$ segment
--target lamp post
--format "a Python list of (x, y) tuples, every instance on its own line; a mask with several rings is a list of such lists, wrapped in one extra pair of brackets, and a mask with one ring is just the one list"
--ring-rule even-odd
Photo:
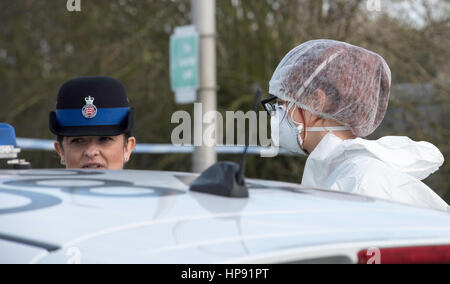
[[(215, 39), (216, 33), (215, 10), (216, 5), (215, 0), (191, 0), (191, 5), (193, 22), (199, 34), (200, 40), (199, 50), (200, 64), (199, 73), (200, 81), (198, 93), (198, 101), (202, 107), (202, 119), (204, 114), (210, 111), (216, 111), (217, 107), (216, 82), (216, 56)], [(202, 172), (217, 161), (217, 155), (214, 147), (208, 147), (202, 143), (202, 146), (195, 147), (192, 160), (192, 168), (193, 172)], [(208, 126), (203, 124), (203, 119), (194, 121), (194, 139), (199, 137), (202, 141), (204, 131)], [(216, 123), (216, 119), (211, 123)], [(216, 131), (217, 127), (215, 124)]]

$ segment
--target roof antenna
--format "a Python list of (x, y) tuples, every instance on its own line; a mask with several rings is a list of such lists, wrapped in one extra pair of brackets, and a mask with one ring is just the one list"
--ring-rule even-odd
[[(250, 128), (249, 132), (249, 136), (246, 136), (246, 142), (240, 166), (240, 169), (237, 175), (237, 179), (239, 183), (245, 183), (245, 174), (246, 160), (248, 155), (249, 139), (252, 133), (252, 131)], [(261, 99), (262, 93), (261, 89), (258, 85), (254, 84), (254, 89), (256, 89), (255, 101), (253, 107), (253, 112), (257, 113), (257, 111), (258, 105)]]
[[(228, 197), (245, 198), (249, 197), (248, 189), (245, 180), (245, 171), (246, 161), (249, 144), (249, 138), (246, 134), (246, 143), (240, 166), (236, 163), (228, 161), (221, 161), (213, 165), (202, 173), (190, 186), (191, 191), (206, 193)], [(255, 102), (253, 107), (253, 111), (256, 112), (261, 96), (261, 89), (256, 86), (256, 91)]]

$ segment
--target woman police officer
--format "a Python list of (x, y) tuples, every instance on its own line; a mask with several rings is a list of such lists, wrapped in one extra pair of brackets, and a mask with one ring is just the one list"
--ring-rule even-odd
[(134, 108), (130, 108), (128, 98), (124, 86), (117, 79), (96, 76), (76, 78), (64, 83), (60, 89), (57, 97), (56, 112), (50, 112), (50, 131), (58, 136), (54, 146), (61, 159), (61, 163), (68, 168), (97, 169), (106, 169), (117, 170), (122, 169), (128, 161), (136, 143), (136, 139), (130, 134), (134, 124)]

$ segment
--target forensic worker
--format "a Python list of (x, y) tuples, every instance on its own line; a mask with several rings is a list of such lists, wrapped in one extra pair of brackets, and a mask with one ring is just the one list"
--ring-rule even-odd
[(96, 169), (106, 169), (117, 170), (122, 169), (129, 160), (137, 140), (131, 134), (134, 123), (134, 108), (130, 108), (128, 98), (124, 86), (118, 80), (107, 77), (81, 77), (69, 81), (63, 84), (58, 93), (56, 107), (56, 112), (50, 112), (50, 129), (57, 137), (57, 141), (53, 144), (61, 160), (61, 164), (67, 168)]
[(437, 170), (443, 164), (444, 158), (435, 146), (427, 142), (416, 142), (406, 137), (384, 137), (375, 141), (366, 140), (361, 138), (369, 135), (379, 126), (384, 117), (388, 104), (391, 80), (391, 72), (385, 61), (380, 55), (362, 48), (334, 40), (313, 40), (302, 44), (289, 52), (281, 61), (270, 80), (269, 93), (275, 96), (263, 101), (263, 105), (271, 115), (272, 138), (275, 144), (292, 152), (308, 156), (303, 173), (302, 185), (353, 193), (424, 207), (442, 210), (449, 210), (449, 206), (431, 189), (421, 181)]

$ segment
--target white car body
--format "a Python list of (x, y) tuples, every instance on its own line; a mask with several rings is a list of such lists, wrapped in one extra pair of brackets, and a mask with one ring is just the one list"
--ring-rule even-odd
[(0, 170), (0, 263), (227, 263), (300, 263), (305, 262), (358, 263), (358, 251), (369, 249), (376, 250), (380, 248), (450, 245), (450, 214), (357, 195), (307, 188), (294, 184), (257, 180), (247, 180), (249, 188), (249, 198), (231, 198), (189, 191), (189, 184), (198, 176), (186, 173), (143, 171), (32, 170)]

